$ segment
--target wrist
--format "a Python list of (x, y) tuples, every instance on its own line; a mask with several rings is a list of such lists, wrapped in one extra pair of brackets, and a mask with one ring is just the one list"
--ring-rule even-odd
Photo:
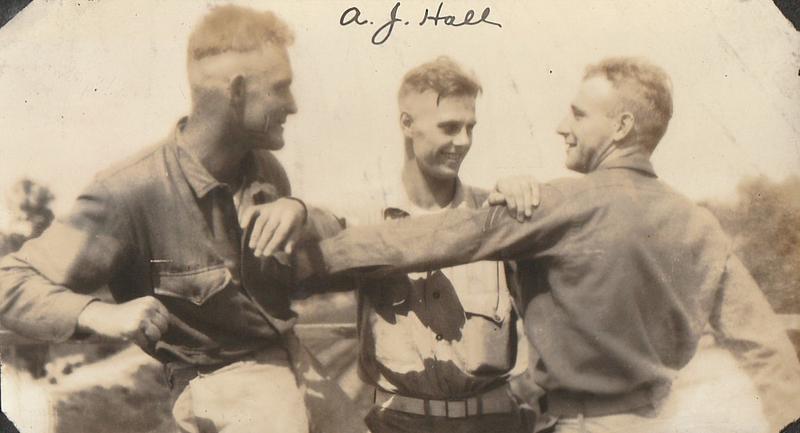
[(305, 203), (300, 199), (295, 197), (289, 196), (287, 196), (282, 198), (294, 201), (301, 205), (303, 212), (302, 224), (306, 223), (308, 219), (308, 209)]
[(113, 306), (99, 300), (94, 300), (87, 304), (78, 316), (76, 328), (77, 333), (82, 334), (102, 334), (100, 326), (103, 322), (108, 320), (110, 313), (109, 308)]

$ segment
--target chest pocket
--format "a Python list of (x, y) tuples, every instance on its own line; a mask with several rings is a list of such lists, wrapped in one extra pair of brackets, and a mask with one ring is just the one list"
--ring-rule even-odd
[(511, 309), (511, 299), (507, 287), (502, 263), (485, 261), (444, 269), (442, 271), (452, 283), (465, 312), (469, 316), (478, 316), (494, 322), (499, 326), (509, 317)]
[(207, 300), (225, 288), (232, 280), (229, 270), (223, 265), (191, 271), (179, 272), (159, 272), (154, 287), (154, 293), (158, 295), (185, 300), (199, 306), (204, 304)]

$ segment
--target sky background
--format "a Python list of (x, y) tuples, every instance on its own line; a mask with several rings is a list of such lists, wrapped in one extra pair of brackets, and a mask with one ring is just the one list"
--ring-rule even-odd
[[(775, 180), (800, 172), (800, 35), (769, 0), (655, 1), (542, 1), (446, 2), (442, 11), (463, 17), (466, 10), (491, 6), (491, 19), (504, 27), (482, 25), (453, 28), (416, 25), (427, 7), (435, 8), (439, 2), (402, 1), (398, 15), (412, 24), (397, 26), (388, 41), (379, 47), (370, 43), (371, 34), (389, 17), (392, 1), (236, 1), (277, 12), (293, 29), (297, 40), (290, 50), (295, 76), (293, 88), (300, 111), (286, 122), (286, 148), (280, 152), (298, 197), (340, 210), (357, 205), (358, 199), (396, 180), (402, 159), (402, 139), (397, 120), (396, 92), (405, 71), (444, 53), (475, 73), (483, 85), (472, 151), (462, 167), (464, 181), (489, 188), (498, 176), (528, 173), (543, 181), (565, 175), (563, 141), (553, 130), (566, 112), (585, 65), (610, 55), (644, 55), (670, 72), (674, 83), (675, 116), (652, 161), (663, 179), (693, 199), (731, 199), (742, 177), (763, 174)], [(0, 30), (0, 193), (4, 193), (17, 178), (29, 176), (48, 185), (56, 195), (55, 211), (62, 214), (97, 171), (166, 136), (190, 106), (185, 67), (185, 51), (189, 32), (200, 17), (219, 1), (35, 1)], [(357, 6), (375, 25), (341, 27), (338, 18), (349, 6)]]

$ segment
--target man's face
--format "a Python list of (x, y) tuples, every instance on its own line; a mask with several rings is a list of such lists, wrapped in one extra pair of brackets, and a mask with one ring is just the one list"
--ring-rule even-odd
[(436, 92), (429, 91), (421, 94), (412, 95), (403, 102), (405, 110), (411, 121), (403, 124), (404, 135), (411, 140), (413, 153), (420, 170), (429, 177), (440, 179), (452, 179), (457, 177), (461, 165), (472, 144), (472, 130), (476, 123), (475, 106), (476, 98), (472, 96), (455, 96), (439, 98), (438, 105)]
[(620, 101), (617, 92), (607, 79), (600, 77), (592, 77), (582, 82), (577, 93), (571, 105), (570, 111), (561, 122), (557, 129), (557, 133), (563, 136), (567, 146), (566, 153), (566, 167), (577, 172), (586, 173), (595, 170), (605, 157), (611, 148), (614, 141), (613, 136), (618, 124), (618, 119), (613, 115)]
[(245, 140), (254, 147), (275, 150), (281, 149), (284, 145), (283, 126), (288, 115), (296, 113), (297, 109), (293, 95), (290, 88), (292, 80), (292, 72), (286, 48), (270, 45), (261, 50), (250, 53), (243, 54), (241, 64), (244, 74), (245, 90), (240, 124)]

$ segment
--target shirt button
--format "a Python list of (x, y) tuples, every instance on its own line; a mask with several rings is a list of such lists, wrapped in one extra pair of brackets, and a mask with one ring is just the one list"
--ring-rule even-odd
[(437, 292), (433, 292), (432, 296), (434, 300), (435, 299), (439, 299), (440, 298), (440, 294), (437, 290)]
[(436, 336), (436, 340), (439, 341), (443, 340), (443, 336), (441, 334), (437, 334)]
[(500, 322), (502, 318), (497, 314), (496, 315), (495, 313), (494, 318), (496, 322)]

